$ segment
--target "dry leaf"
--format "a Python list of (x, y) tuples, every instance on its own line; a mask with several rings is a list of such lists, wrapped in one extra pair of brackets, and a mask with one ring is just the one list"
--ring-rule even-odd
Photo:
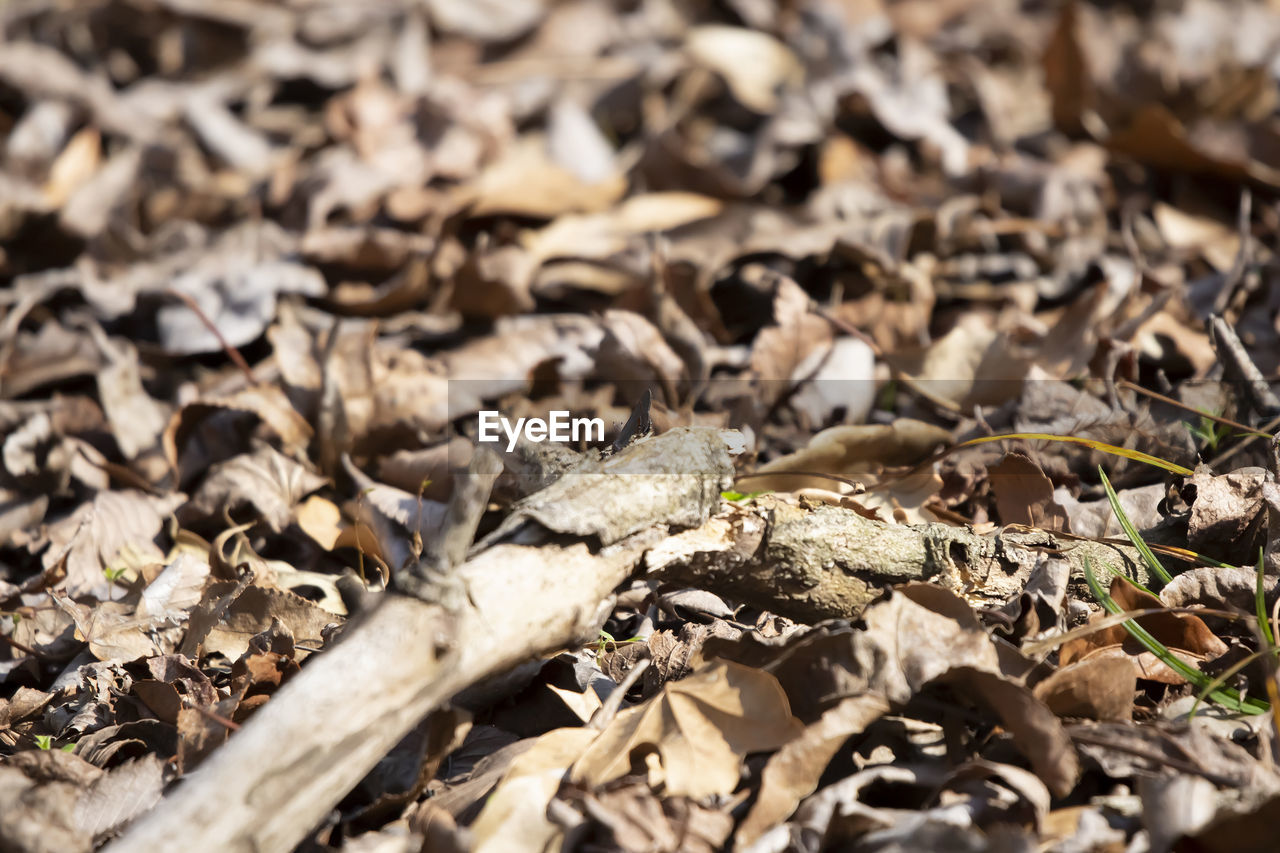
[(730, 663), (714, 663), (680, 681), (668, 683), (660, 695), (641, 706), (621, 711), (612, 723), (587, 748), (573, 766), (571, 779), (597, 786), (629, 772), (633, 752), (638, 748), (655, 748), (661, 763), (659, 774), (669, 794), (696, 797), (729, 793), (737, 786), (742, 759), (749, 753), (773, 750), (795, 737), (802, 727), (790, 713), (786, 697), (771, 675)]

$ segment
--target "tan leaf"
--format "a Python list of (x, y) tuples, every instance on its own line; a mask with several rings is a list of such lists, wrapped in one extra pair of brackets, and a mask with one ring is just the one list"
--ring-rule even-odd
[(1073, 716), (1104, 720), (1127, 720), (1131, 718), (1136, 681), (1136, 675), (1129, 661), (1106, 657), (1090, 657), (1061, 668), (1035, 686), (1034, 695), (1060, 716)]
[(319, 488), (329, 481), (263, 443), (250, 454), (241, 454), (212, 468), (179, 516), (186, 524), (193, 512), (208, 517), (217, 517), (245, 505), (251, 506), (274, 531), (282, 531), (291, 521), (295, 505), (306, 494)]
[(1001, 521), (1005, 524), (1017, 524), (1051, 530), (1070, 532), (1065, 510), (1054, 501), (1054, 486), (1036, 463), (1023, 453), (1010, 452), (998, 463), (987, 471)]
[(762, 774), (760, 792), (753, 807), (737, 831), (736, 844), (741, 847), (752, 844), (764, 831), (790, 816), (802, 799), (816, 789), (820, 778), (835, 754), (851, 736), (860, 733), (889, 710), (889, 703), (875, 693), (845, 698), (823, 713), (818, 721), (806, 727), (802, 733), (781, 747), (769, 760)]
[(572, 767), (573, 780), (597, 786), (630, 771), (633, 750), (649, 746), (656, 749), (662, 766), (661, 771), (668, 794), (700, 797), (731, 792), (738, 784), (742, 759), (749, 753), (774, 750), (801, 732), (801, 724), (791, 715), (785, 695), (772, 675), (737, 664), (721, 662), (709, 664), (685, 679), (664, 685), (662, 693), (640, 706), (621, 711)]

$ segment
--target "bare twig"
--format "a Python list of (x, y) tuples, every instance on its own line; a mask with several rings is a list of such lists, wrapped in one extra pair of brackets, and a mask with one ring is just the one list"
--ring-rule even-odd
[(1077, 729), (1068, 729), (1068, 735), (1077, 743), (1118, 751), (1149, 760), (1156, 764), (1200, 776), (1222, 787), (1240, 787), (1239, 780), (1210, 771), (1190, 761), (1180, 760), (1152, 750), (1145, 749), (1140, 746), (1110, 739)]
[(1270, 437), (1270, 433), (1261, 432), (1238, 422), (1217, 415), (1211, 414), (1154, 391), (1149, 390), (1126, 379), (1120, 379), (1117, 384), (1126, 389), (1131, 390), (1158, 401), (1198, 415), (1209, 420), (1232, 428), (1249, 435), (1266, 438)]
[(754, 478), (791, 476), (827, 479), (838, 482), (853, 488), (855, 492), (863, 489), (864, 485), (855, 479), (819, 471), (793, 470), (780, 470), (776, 471), (762, 471), (742, 473), (735, 477), (735, 482)]
[(1216, 296), (1213, 309), (1215, 315), (1223, 315), (1231, 305), (1234, 297), (1244, 280), (1253, 255), (1249, 224), (1251, 216), (1252, 200), (1251, 192), (1246, 187), (1241, 194), (1238, 210), (1237, 229), (1239, 236), (1239, 247), (1231, 269), (1227, 274)]
[(214, 722), (232, 731), (239, 731), (243, 726), (217, 713), (199, 705), (192, 705), (191, 708), (201, 715)]
[[(1209, 325), (1211, 343), (1229, 374), (1233, 373), (1243, 380), (1246, 398), (1251, 408), (1262, 417), (1272, 417), (1270, 421), (1262, 427), (1268, 435), (1280, 425), (1280, 417), (1275, 417), (1280, 410), (1280, 401), (1271, 390), (1261, 372), (1254, 363), (1234, 330), (1219, 316), (1211, 315)], [(1251, 435), (1213, 461), (1217, 465), (1250, 443), (1257, 436)]]
[(454, 487), (439, 534), (424, 543), (423, 554), (416, 564), (401, 569), (394, 574), (396, 587), (426, 601), (438, 601), (441, 595), (450, 592), (448, 580), (452, 569), (462, 563), (475, 536), (475, 532), (487, 505), (494, 483), (503, 470), (502, 460), (488, 447), (477, 446), (465, 474), (455, 478)]
[(184, 303), (207, 329), (213, 334), (230, 359), (241, 371), (246, 377), (250, 385), (257, 385), (258, 381), (248, 364), (238, 350), (230, 345), (217, 327), (192, 297), (173, 288), (166, 288), (165, 294), (178, 299)]
[(4, 642), (13, 648), (26, 654), (39, 658), (44, 656), (43, 653), (14, 639), (8, 635), (0, 634), (0, 641)]

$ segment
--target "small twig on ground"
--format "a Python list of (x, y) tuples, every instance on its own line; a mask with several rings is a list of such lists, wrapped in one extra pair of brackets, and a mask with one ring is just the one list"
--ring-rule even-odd
[(426, 601), (440, 601), (449, 608), (441, 596), (449, 596), (449, 579), (453, 568), (464, 562), (496, 479), (503, 471), (503, 463), (496, 453), (486, 447), (477, 446), (466, 471), (454, 480), (454, 488), (439, 533), (424, 544), (422, 556), (415, 564), (401, 568), (394, 576), (395, 585), (407, 593)]
[(1262, 417), (1274, 417), (1280, 410), (1280, 399), (1274, 394), (1233, 328), (1219, 315), (1210, 315), (1210, 342), (1229, 374), (1234, 374), (1243, 380), (1247, 399), (1251, 407)]
[(775, 471), (760, 471), (743, 473), (735, 476), (735, 482), (753, 478), (790, 476), (819, 478), (835, 481), (851, 487), (856, 492), (864, 490), (864, 484), (852, 478), (824, 472), (804, 470), (779, 470)]
[(230, 359), (245, 376), (250, 385), (257, 385), (258, 381), (247, 362), (235, 347), (231, 346), (217, 327), (192, 297), (173, 288), (166, 288), (164, 293), (182, 301), (215, 337)]
[(1145, 388), (1129, 380), (1120, 379), (1117, 384), (1126, 389), (1131, 390), (1158, 401), (1175, 407), (1217, 423), (1256, 437), (1270, 437), (1270, 433), (1266, 433), (1227, 418), (1208, 413), (1167, 396)]
[(213, 711), (198, 705), (190, 706), (201, 715), (212, 721), (217, 723), (232, 731), (239, 731), (243, 726)]
[(1239, 247), (1232, 267), (1228, 272), (1218, 292), (1213, 308), (1213, 315), (1224, 315), (1231, 306), (1235, 297), (1245, 280), (1249, 266), (1253, 259), (1253, 243), (1249, 227), (1252, 207), (1252, 195), (1247, 187), (1241, 193), (1238, 209), (1237, 228), (1239, 239)]
[(1085, 744), (1113, 750), (1149, 760), (1159, 765), (1200, 776), (1219, 786), (1232, 788), (1239, 787), (1238, 780), (1209, 771), (1190, 761), (1184, 761), (1132, 744), (1097, 736), (1092, 733), (1076, 729), (1067, 731), (1072, 740), (1079, 744)]
[(0, 634), (0, 639), (13, 648), (26, 654), (39, 658), (45, 656), (41, 652), (16, 640), (4, 634)]

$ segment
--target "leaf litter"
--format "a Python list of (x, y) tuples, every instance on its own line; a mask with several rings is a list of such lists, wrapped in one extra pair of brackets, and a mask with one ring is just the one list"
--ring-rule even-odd
[[(1053, 850), (1270, 850), (1277, 798), (1275, 614), (1280, 563), (1276, 261), (1276, 12), (1269, 3), (751, 3), (431, 2), (319, 5), (98, 2), (70, 6), (38, 1), (0, 5), (0, 808), (0, 847), (13, 850), (192, 849)], [(478, 443), (482, 410), (511, 418), (599, 418), (603, 430), (561, 443)]]

